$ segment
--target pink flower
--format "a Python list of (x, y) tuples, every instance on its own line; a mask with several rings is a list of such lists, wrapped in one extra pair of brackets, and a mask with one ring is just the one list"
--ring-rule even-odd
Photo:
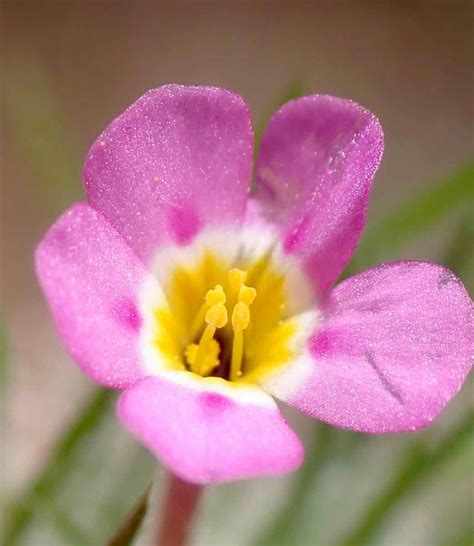
[(281, 416), (273, 396), (321, 420), (338, 427), (376, 434), (418, 430), (430, 423), (459, 390), (469, 371), (472, 342), (471, 300), (459, 280), (442, 266), (408, 261), (380, 265), (331, 288), (354, 251), (364, 226), (370, 189), (384, 149), (380, 122), (369, 112), (349, 100), (314, 95), (289, 102), (275, 114), (265, 132), (256, 166), (257, 189), (249, 196), (253, 140), (248, 108), (240, 97), (223, 89), (170, 85), (148, 92), (110, 125), (94, 143), (86, 159), (84, 173), (87, 202), (74, 205), (51, 228), (36, 251), (36, 270), (58, 328), (71, 356), (90, 377), (108, 387), (123, 389), (118, 405), (119, 419), (170, 469), (185, 480), (202, 483), (284, 473), (297, 467), (303, 458), (303, 446)]

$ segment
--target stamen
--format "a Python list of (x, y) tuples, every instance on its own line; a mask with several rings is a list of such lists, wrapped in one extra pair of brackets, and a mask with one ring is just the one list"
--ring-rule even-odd
[(218, 303), (211, 306), (206, 313), (205, 317), (205, 321), (209, 326), (213, 326), (215, 328), (221, 328), (225, 326), (228, 321), (228, 317), (227, 310), (224, 303)]
[(230, 372), (230, 380), (235, 381), (241, 376), (242, 372), (243, 351), (244, 343), (244, 336), (243, 331), (248, 328), (250, 321), (250, 312), (249, 307), (253, 302), (256, 296), (256, 290), (243, 284), (239, 287), (238, 297), (238, 301), (234, 307), (232, 315), (232, 325), (234, 332)]
[(223, 285), (217, 284), (214, 289), (209, 289), (205, 296), (205, 301), (196, 315), (196, 316), (191, 327), (191, 339), (195, 339), (199, 332), (205, 319), (205, 315), (209, 307), (218, 303), (226, 303), (226, 295), (223, 289)]
[(222, 301), (211, 306), (207, 311), (205, 315), (205, 321), (207, 325), (201, 337), (195, 358), (194, 365), (196, 369), (201, 369), (204, 359), (208, 353), (210, 344), (214, 337), (217, 328), (222, 328), (227, 324), (228, 320), (227, 310)]
[(229, 271), (228, 277), (229, 285), (232, 291), (236, 294), (238, 293), (240, 289), (243, 284), (247, 279), (248, 273), (237, 268), (234, 268)]
[(201, 368), (196, 372), (202, 376), (206, 376), (210, 374), (219, 364), (220, 345), (214, 338), (210, 343), (208, 353), (204, 359)]
[[(198, 344), (190, 342), (185, 351), (185, 359), (191, 371), (205, 377), (219, 365), (219, 355), (221, 348), (219, 344), (214, 338), (217, 329), (226, 326), (228, 319), (227, 310), (225, 304), (227, 299), (222, 285), (217, 284), (214, 288), (208, 291), (205, 296), (205, 301), (197, 314), (192, 326), (191, 338), (195, 339), (201, 329), (203, 322), (207, 323)], [(244, 331), (250, 325), (250, 311), (249, 307), (255, 300), (257, 293), (256, 289), (245, 284), (248, 272), (235, 268), (229, 271), (228, 277), (229, 287), (236, 301), (232, 314), (232, 327), (234, 332), (230, 368), (230, 381), (236, 381), (242, 374), (242, 365), (244, 353)]]
[(230, 380), (235, 381), (241, 376), (242, 372), (241, 372), (243, 356), (243, 330), (234, 330), (234, 336), (233, 340), (232, 353), (230, 375)]
[(211, 306), (220, 303), (226, 303), (226, 295), (223, 289), (223, 285), (217, 284), (214, 289), (208, 290), (205, 297), (206, 302), (208, 306)]
[(240, 377), (243, 357), (243, 330), (248, 326), (250, 319), (250, 312), (248, 306), (243, 302), (239, 301), (235, 306), (232, 315), (232, 326), (234, 330), (234, 334), (232, 351), (230, 375), (231, 381), (235, 381)]
[(194, 368), (194, 363), (196, 358), (198, 347), (197, 343), (192, 343), (187, 346), (187, 347), (185, 351), (185, 357), (186, 361), (193, 371), (195, 371)]
[(194, 343), (189, 344), (185, 352), (185, 357), (191, 371), (202, 376), (208, 376), (219, 364), (220, 344), (214, 339), (212, 339), (209, 345), (208, 352), (204, 358), (200, 369), (197, 368), (195, 364), (198, 350), (198, 345)]
[(248, 306), (252, 304), (256, 297), (257, 293), (256, 289), (255, 288), (244, 285), (243, 284), (240, 288), (238, 296), (239, 301), (244, 303)]
[(239, 301), (235, 306), (233, 311), (232, 318), (232, 325), (234, 330), (243, 330), (247, 328), (250, 320), (250, 312), (249, 308), (247, 304), (241, 301)]

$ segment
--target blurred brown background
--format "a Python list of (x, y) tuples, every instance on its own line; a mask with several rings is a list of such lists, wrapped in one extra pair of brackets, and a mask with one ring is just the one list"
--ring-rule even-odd
[[(64, 354), (32, 272), (32, 251), (43, 233), (67, 204), (82, 197), (80, 165), (92, 140), (112, 119), (148, 89), (170, 82), (218, 85), (234, 89), (249, 102), (256, 128), (261, 126), (293, 82), (300, 82), (307, 93), (318, 92), (352, 98), (378, 114), (386, 134), (386, 152), (375, 188), (370, 215), (381, 213), (423, 186), (431, 183), (463, 166), (472, 154), (473, 86), (472, 2), (438, 1), (413, 2), (277, 2), (218, 2), (20, 1), (2, 1), (3, 156), (2, 161), (2, 305), (8, 337), (7, 454), (6, 488), (13, 493), (20, 491), (36, 472), (60, 432), (92, 386)], [(421, 258), (434, 259), (438, 250), (438, 235), (409, 252)], [(451, 229), (448, 224), (439, 235), (441, 241)]]

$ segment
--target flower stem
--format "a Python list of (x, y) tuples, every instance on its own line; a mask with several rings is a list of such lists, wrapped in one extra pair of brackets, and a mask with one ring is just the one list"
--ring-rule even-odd
[(171, 474), (167, 494), (163, 507), (163, 515), (158, 533), (156, 546), (185, 546), (190, 532), (192, 521), (196, 511), (202, 490), (202, 486), (186, 482)]

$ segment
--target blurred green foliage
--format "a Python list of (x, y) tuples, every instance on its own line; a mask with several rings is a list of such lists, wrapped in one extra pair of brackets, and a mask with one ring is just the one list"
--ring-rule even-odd
[[(457, 229), (452, 240), (448, 245), (444, 255), (440, 257), (440, 262), (455, 272), (462, 277), (466, 287), (470, 292), (474, 287), (474, 235), (473, 206), (472, 200), (468, 200), (467, 210), (460, 219)], [(474, 188), (474, 178), (470, 182)]]
[(31, 188), (34, 196), (40, 200), (43, 206), (52, 206), (55, 212), (71, 204), (80, 191), (80, 171), (81, 159), (74, 146), (74, 133), (68, 129), (63, 110), (54, 90), (54, 86), (39, 63), (23, 57), (8, 59), (6, 76), (3, 80), (3, 90), (5, 118), (7, 134), (13, 142), (18, 164), (22, 165), (29, 170), (34, 182)]
[[(254, 545), (259, 546), (296, 545), (391, 546), (405, 543), (417, 529), (409, 514), (424, 518), (425, 524), (416, 541), (417, 546), (439, 544), (472, 544), (471, 512), (465, 487), (467, 471), (472, 473), (472, 415), (469, 409), (469, 396), (463, 395), (456, 400), (448, 416), (419, 434), (385, 437), (368, 437), (317, 424), (312, 429), (304, 465), (291, 476), (275, 480), (257, 480), (209, 488), (196, 526), (194, 543), (204, 545)], [(97, 390), (59, 441), (44, 467), (30, 487), (9, 505), (3, 544), (10, 546), (47, 544), (52, 546), (102, 544), (113, 534), (152, 478), (154, 461), (117, 423), (114, 412), (115, 396), (109, 391)], [(79, 159), (70, 149), (71, 141), (53, 88), (39, 66), (33, 66), (9, 78), (6, 91), (7, 122), (14, 136), (17, 151), (56, 207), (66, 205), (75, 193)], [(465, 278), (472, 278), (473, 225), (465, 201), (472, 198), (473, 166), (469, 166), (420, 193), (385, 216), (371, 223), (346, 274), (394, 256), (395, 251), (401, 251), (417, 235), (425, 235), (444, 217), (462, 212), (459, 228), (440, 260)], [(289, 87), (279, 103), (303, 94), (303, 86), (297, 82)]]
[(430, 230), (449, 216), (460, 212), (464, 214), (458, 228), (457, 239), (448, 246), (443, 262), (456, 271), (461, 268), (463, 260), (472, 260), (472, 252), (469, 252), (469, 245), (472, 250), (473, 236), (472, 210), (474, 203), (474, 163), (470, 163), (454, 174), (429, 186), (426, 190), (417, 193), (407, 201), (380, 217), (369, 221), (353, 259), (345, 272), (346, 276), (386, 260), (393, 259), (397, 252), (421, 235), (429, 236)]
[[(77, 419), (70, 427), (59, 441), (52, 453), (43, 471), (31, 486), (20, 501), (14, 504), (11, 508), (5, 533), (5, 543), (10, 544), (16, 543), (18, 537), (34, 516), (36, 509), (46, 503), (46, 508), (59, 528), (71, 540), (75, 536), (82, 536), (73, 521), (63, 514), (52, 501), (52, 495), (62, 483), (65, 476), (71, 469), (71, 463), (78, 445), (86, 439), (91, 432), (99, 426), (110, 404), (112, 397), (113, 391), (99, 389), (90, 400), (79, 414)], [(74, 540), (74, 544), (78, 541)]]

